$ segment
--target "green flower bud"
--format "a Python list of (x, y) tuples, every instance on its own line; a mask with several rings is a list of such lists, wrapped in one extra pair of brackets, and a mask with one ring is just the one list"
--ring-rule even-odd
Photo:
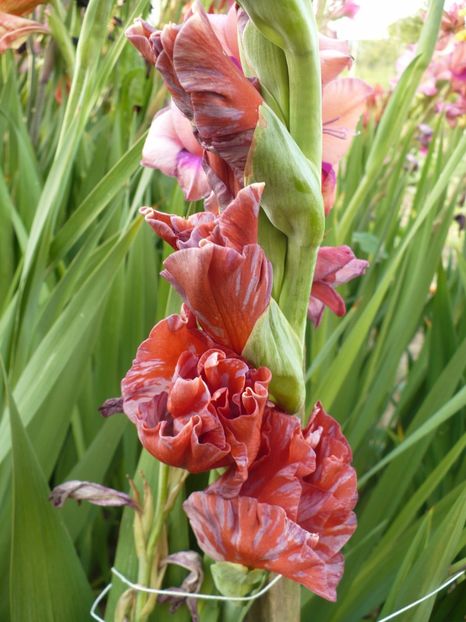
[(289, 85), (286, 58), (283, 50), (275, 45), (264, 36), (252, 21), (248, 21), (240, 39), (242, 65), (246, 70), (247, 75), (251, 77), (257, 77), (260, 83), (261, 93), (264, 99), (285, 125), (289, 124)]
[(313, 21), (313, 9), (311, 0), (282, 0), (278, 2), (270, 2), (270, 0), (239, 0), (240, 4), (247, 12), (250, 17), (267, 38), (276, 45), (284, 49), (299, 53), (304, 53), (310, 50), (312, 45)]
[(304, 403), (305, 395), (305, 386), (302, 367), (303, 352), (298, 338), (274, 299), (271, 299), (270, 305), (256, 323), (243, 351), (242, 355), (257, 367), (262, 366), (268, 367), (272, 373), (272, 380), (269, 387), (270, 396), (273, 401), (290, 413), (298, 412)]
[(235, 562), (214, 562), (210, 567), (211, 573), (217, 590), (223, 595), (229, 597), (243, 597), (260, 588), (264, 582), (267, 575), (266, 571), (258, 569), (250, 570), (245, 566)]
[(304, 246), (318, 246), (322, 239), (325, 221), (321, 191), (321, 171), (306, 158), (284, 125), (267, 105), (262, 105), (259, 110), (259, 121), (253, 137), (253, 142), (246, 167), (245, 178), (247, 184), (259, 181), (265, 181), (265, 188), (261, 204), (272, 224), (283, 233), (292, 243)]

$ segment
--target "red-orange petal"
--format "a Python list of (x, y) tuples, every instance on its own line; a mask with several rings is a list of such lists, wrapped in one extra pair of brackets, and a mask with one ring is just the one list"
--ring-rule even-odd
[(189, 311), (182, 316), (173, 315), (159, 322), (152, 330), (148, 338), (139, 347), (131, 368), (126, 375), (121, 384), (124, 401), (124, 413), (135, 423), (144, 419), (147, 409), (151, 407), (154, 399), (168, 390), (180, 355), (187, 350), (193, 353), (200, 355), (212, 345), (212, 341), (197, 328), (194, 316)]
[(356, 518), (352, 510), (358, 501), (356, 472), (351, 465), (352, 457), (351, 449), (337, 422), (325, 412), (321, 404), (317, 402), (304, 435), (312, 442), (316, 455), (316, 470), (304, 478), (303, 492), (299, 509), (299, 522), (306, 530), (320, 533), (320, 538), (318, 548), (327, 555), (332, 555), (339, 551), (356, 530)]
[(195, 315), (201, 326), (217, 343), (230, 348), (237, 353), (241, 353), (257, 320), (265, 310), (270, 300), (272, 281), (272, 271), (271, 266), (260, 246), (255, 244), (245, 246), (242, 254), (231, 248), (222, 247), (215, 244), (207, 243), (199, 248), (189, 248), (175, 252), (165, 260), (162, 274), (177, 290)]
[(254, 568), (261, 568), (278, 573), (303, 585), (310, 590), (328, 600), (336, 601), (336, 587), (343, 573), (343, 557), (339, 554), (329, 557), (316, 550), (320, 536), (308, 532), (293, 521), (287, 518), (285, 511), (279, 506), (262, 503), (252, 497), (237, 497), (230, 499), (225, 499), (218, 495), (205, 492), (194, 492), (183, 505), (201, 549), (215, 560), (224, 560), (238, 563)]

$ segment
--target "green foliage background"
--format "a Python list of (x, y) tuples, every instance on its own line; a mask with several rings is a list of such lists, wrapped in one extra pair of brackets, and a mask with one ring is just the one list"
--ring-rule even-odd
[[(0, 564), (1, 572), (0, 619), (16, 622), (82, 621), (97, 593), (111, 580), (110, 569), (113, 564), (132, 579), (138, 574), (132, 535), (132, 510), (118, 511), (70, 503), (61, 511), (49, 507), (46, 488), (69, 479), (87, 479), (127, 491), (127, 474), (141, 482), (141, 469), (156, 493), (158, 463), (141, 452), (134, 427), (122, 416), (101, 420), (96, 408), (107, 398), (119, 394), (119, 382), (151, 326), (178, 305), (158, 275), (167, 250), (141, 222), (136, 210), (145, 204), (181, 214), (200, 206), (186, 204), (174, 181), (138, 165), (144, 137), (154, 112), (163, 105), (166, 95), (159, 80), (124, 39), (124, 27), (148, 9), (146, 1), (131, 0), (122, 6), (111, 1), (91, 0), (86, 13), (73, 2), (54, 1), (49, 9), (52, 35), (0, 56), (0, 352), (8, 373), (0, 392), (3, 413), (0, 423)], [(347, 565), (337, 604), (328, 603), (302, 590), (302, 620), (307, 622), (375, 620), (420, 597), (465, 566), (466, 472), (465, 452), (466, 288), (466, 248), (464, 234), (454, 233), (453, 216), (464, 210), (466, 138), (461, 128), (453, 130), (412, 97), (423, 70), (421, 65), (411, 68), (393, 97), (380, 126), (371, 119), (359, 134), (341, 170), (338, 201), (327, 222), (326, 244), (351, 244), (359, 257), (370, 259), (368, 275), (342, 289), (350, 312), (341, 320), (327, 312), (319, 330), (308, 331), (308, 403), (319, 399), (342, 424), (351, 442), (360, 479), (359, 528), (346, 550)], [(424, 603), (402, 619), (439, 622), (461, 620), (466, 607), (464, 581)], [(169, 518), (170, 551), (195, 546), (179, 503)], [(427, 156), (419, 155), (416, 127), (430, 121), (436, 129)], [(226, 620), (227, 608), (201, 605), (201, 621)], [(173, 615), (163, 606), (157, 608), (153, 620), (189, 620), (185, 607)], [(114, 582), (105, 619), (111, 620), (121, 585)], [(187, 491), (205, 485), (205, 478), (188, 478)], [(167, 576), (167, 585), (178, 585), (183, 575), (175, 571)], [(171, 3), (165, 16), (176, 20), (181, 7)], [(408, 153), (418, 158), (418, 169), (407, 165)], [(208, 578), (203, 590), (215, 592)]]

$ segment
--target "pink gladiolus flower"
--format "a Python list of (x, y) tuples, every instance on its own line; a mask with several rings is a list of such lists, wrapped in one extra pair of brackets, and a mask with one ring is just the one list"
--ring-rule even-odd
[(343, 574), (343, 559), (340, 550), (356, 529), (356, 519), (352, 511), (357, 499), (355, 470), (351, 467), (351, 450), (337, 423), (317, 403), (308, 426), (302, 431), (297, 417), (284, 414), (275, 409), (269, 409), (264, 417), (261, 446), (255, 462), (250, 466), (248, 478), (242, 485), (236, 497), (230, 495), (229, 479), (236, 475), (232, 468), (206, 491), (193, 493), (183, 505), (200, 546), (210, 557), (276, 572), (296, 581), (322, 597), (331, 600), (336, 600), (336, 587)]
[(322, 161), (322, 194), (324, 202), (324, 209), (326, 216), (334, 205), (336, 194), (337, 165), (333, 166), (328, 162)]
[(364, 81), (354, 78), (341, 78), (330, 82), (323, 88), (323, 160), (334, 165), (345, 155), (351, 144), (357, 124), (365, 108), (367, 99), (372, 93), (372, 88)]
[(324, 85), (333, 80), (345, 69), (351, 68), (353, 59), (350, 53), (349, 45), (347, 41), (340, 40), (319, 34), (319, 52), (321, 68), (322, 84)]
[(217, 345), (208, 335), (197, 328), (194, 316), (185, 308), (182, 316), (174, 315), (159, 322), (139, 348), (132, 366), (122, 382), (123, 411), (137, 427), (141, 442), (150, 453), (163, 462), (195, 473), (235, 464), (236, 479), (229, 484), (232, 492), (246, 477), (248, 468), (259, 450), (261, 422), (267, 401), (270, 372), (267, 368), (253, 369), (242, 359), (230, 351)]
[(44, 24), (8, 13), (0, 12), (0, 54), (9, 49), (16, 49), (22, 44), (27, 37), (33, 34), (49, 34), (49, 27)]
[(343, 17), (347, 17), (351, 19), (353, 19), (359, 11), (360, 9), (360, 5), (355, 2), (351, 0), (346, 0), (343, 7), (342, 8), (342, 15)]
[(206, 175), (203, 169), (203, 150), (193, 133), (191, 124), (172, 102), (170, 107), (164, 109), (157, 114), (152, 123), (142, 154), (142, 162), (144, 166), (161, 170), (164, 174), (176, 177), (182, 189), (187, 200), (197, 200), (207, 196), (210, 190)]
[(343, 316), (346, 312), (346, 306), (342, 297), (335, 291), (336, 287), (364, 274), (368, 266), (368, 262), (356, 258), (352, 250), (347, 245), (338, 247), (320, 247), (313, 282), (308, 312), (309, 318), (316, 328), (320, 323), (325, 306), (329, 307), (337, 316)]

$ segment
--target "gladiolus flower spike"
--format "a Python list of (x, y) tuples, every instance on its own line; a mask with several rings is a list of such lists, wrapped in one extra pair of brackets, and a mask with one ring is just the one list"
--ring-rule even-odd
[[(136, 427), (143, 447), (162, 463), (194, 473), (223, 469), (223, 474), (205, 490), (192, 493), (183, 505), (201, 549), (214, 559), (280, 573), (325, 598), (333, 601), (343, 572), (342, 548), (355, 530), (356, 474), (351, 465), (351, 450), (339, 426), (318, 402), (306, 427), (301, 425), (304, 399), (303, 359), (306, 313), (317, 326), (325, 305), (341, 316), (346, 305), (334, 287), (364, 273), (368, 263), (356, 258), (349, 247), (318, 248), (324, 227), (323, 202), (327, 214), (334, 202), (338, 162), (347, 150), (371, 89), (360, 80), (336, 77), (352, 63), (348, 44), (317, 35), (313, 19), (303, 15), (299, 0), (287, 0), (288, 18), (280, 20), (282, 1), (259, 0), (253, 8), (248, 0), (240, 11), (233, 3), (226, 14), (208, 13), (195, 1), (181, 25), (170, 24), (159, 30), (139, 19), (126, 34), (147, 62), (160, 72), (173, 100), (155, 117), (143, 152), (142, 164), (177, 178), (187, 200), (204, 199), (204, 210), (185, 218), (145, 207), (140, 210), (152, 230), (173, 248), (161, 272), (184, 299), (180, 313), (161, 320), (138, 349), (133, 364), (123, 380), (120, 406)], [(267, 107), (268, 92), (261, 93), (260, 76), (246, 77), (240, 60), (241, 34), (249, 20), (280, 49), (295, 71), (313, 74), (306, 86), (317, 104), (301, 129), (311, 125), (312, 141), (305, 144), (300, 141), (299, 84), (292, 80), (282, 91), (290, 94), (290, 128)], [(313, 250), (308, 264), (300, 267), (304, 276), (283, 272), (283, 284), (272, 296), (273, 268), (291, 257), (295, 245)], [(260, 244), (263, 226), (284, 242), (278, 249), (267, 245), (267, 256)], [(295, 21), (302, 18), (305, 32), (291, 45)], [(298, 46), (313, 41), (297, 66)], [(323, 129), (320, 114), (321, 96), (323, 101)]]

